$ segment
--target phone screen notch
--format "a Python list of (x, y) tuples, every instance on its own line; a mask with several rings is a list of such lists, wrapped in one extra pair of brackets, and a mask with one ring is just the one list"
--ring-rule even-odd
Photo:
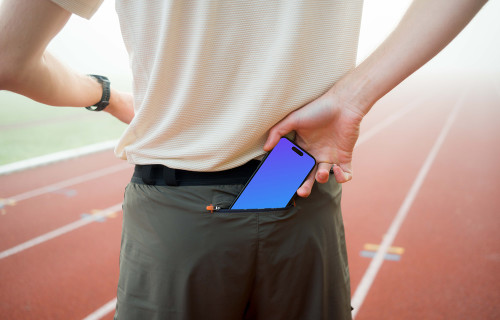
[(303, 156), (303, 152), (296, 148), (297, 147), (292, 147), (292, 150), (300, 156)]

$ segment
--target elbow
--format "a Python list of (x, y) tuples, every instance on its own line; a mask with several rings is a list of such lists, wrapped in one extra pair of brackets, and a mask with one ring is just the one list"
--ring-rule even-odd
[(25, 55), (20, 55), (0, 45), (0, 90), (6, 90), (16, 92), (22, 90), (22, 86), (24, 82), (25, 76), (29, 74), (30, 67), (33, 59)]
[(16, 89), (19, 85), (20, 81), (21, 68), (18, 63), (1, 54), (0, 51), (0, 90), (16, 91)]
[(5, 61), (0, 54), (0, 90), (10, 90), (7, 88), (11, 87), (8, 85), (13, 82), (13, 74), (8, 65)]

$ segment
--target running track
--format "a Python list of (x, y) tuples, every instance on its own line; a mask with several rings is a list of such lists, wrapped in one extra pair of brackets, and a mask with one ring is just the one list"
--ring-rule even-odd
[[(500, 168), (500, 80), (494, 79), (442, 82), (427, 78), (423, 80), (409, 79), (380, 101), (364, 121), (353, 164), (355, 171), (354, 180), (344, 186), (343, 210), (351, 272), (354, 313), (355, 319), (500, 319)], [(0, 177), (0, 314), (2, 319), (112, 319), (117, 283), (123, 192), (132, 172), (132, 167), (113, 157), (112, 152), (106, 151)]]

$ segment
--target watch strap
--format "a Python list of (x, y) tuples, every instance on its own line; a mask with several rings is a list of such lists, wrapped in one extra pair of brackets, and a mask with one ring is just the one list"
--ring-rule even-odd
[(108, 78), (104, 76), (99, 75), (89, 74), (88, 76), (95, 78), (101, 85), (102, 87), (102, 95), (100, 101), (94, 105), (86, 107), (86, 109), (93, 111), (101, 111), (105, 109), (109, 104), (110, 96), (110, 82)]

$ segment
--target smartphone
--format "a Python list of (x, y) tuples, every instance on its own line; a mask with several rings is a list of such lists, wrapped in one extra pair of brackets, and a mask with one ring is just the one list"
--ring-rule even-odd
[(292, 200), (297, 190), (305, 180), (316, 164), (315, 158), (284, 136), (275, 147), (268, 153), (231, 206), (230, 209), (265, 209), (286, 207)]

